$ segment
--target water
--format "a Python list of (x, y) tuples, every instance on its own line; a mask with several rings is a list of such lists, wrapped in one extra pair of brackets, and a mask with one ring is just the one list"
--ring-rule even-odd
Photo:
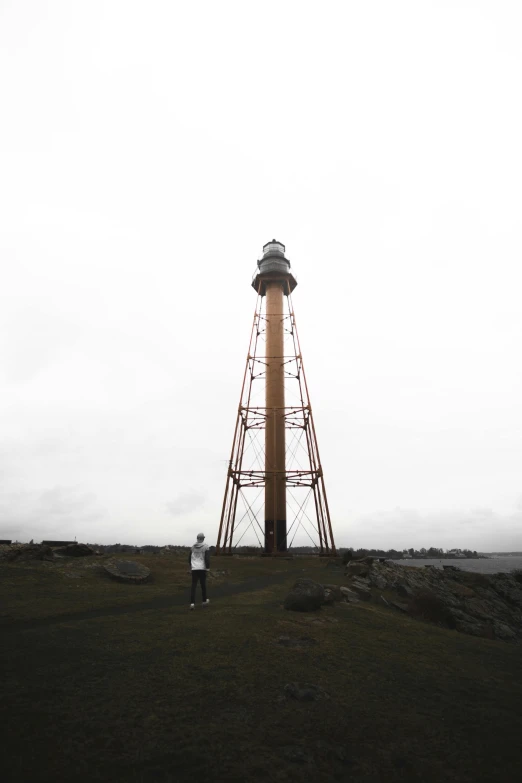
[(522, 556), (505, 556), (503, 557), (497, 557), (474, 559), (453, 559), (409, 559), (394, 561), (401, 565), (415, 567), (422, 567), (426, 565), (433, 565), (441, 569), (443, 565), (451, 565), (463, 570), (484, 573), (495, 573), (502, 572), (507, 573), (515, 569), (522, 569)]

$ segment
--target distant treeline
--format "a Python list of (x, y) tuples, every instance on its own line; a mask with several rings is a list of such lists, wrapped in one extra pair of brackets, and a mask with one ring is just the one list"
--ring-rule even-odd
[[(357, 558), (369, 556), (391, 559), (416, 558), (477, 558), (485, 556), (469, 549), (445, 549), (432, 547), (427, 548), (400, 550), (391, 549), (387, 550), (362, 548), (356, 549), (352, 547), (345, 548), (341, 547), (336, 550), (340, 556), (347, 552), (351, 552), (353, 557)], [(116, 543), (111, 545), (89, 544), (93, 549), (106, 553), (154, 553), (169, 552), (181, 554), (187, 552), (192, 547), (184, 545), (168, 545), (164, 546), (148, 545), (140, 546)], [(251, 555), (259, 555), (263, 551), (261, 547), (249, 546), (238, 546), (233, 549), (236, 554)], [(317, 554), (320, 549), (310, 546), (294, 547), (288, 551), (295, 555)], [(215, 547), (210, 547), (211, 552), (215, 552)]]
[(351, 547), (347, 549), (338, 549), (339, 552), (351, 551), (355, 557), (360, 557), (367, 556), (384, 557), (391, 559), (416, 558), (445, 558), (478, 558), (484, 556), (475, 550), (463, 549), (446, 549), (433, 547), (416, 549), (412, 548), (401, 550), (389, 549), (391, 550), (369, 549), (362, 548), (355, 550)]
[[(483, 557), (483, 555), (468, 549), (451, 549), (451, 550), (433, 547), (417, 549), (413, 548), (402, 550), (388, 549), (390, 550), (363, 548), (355, 549), (351, 547), (346, 548), (340, 547), (336, 550), (341, 556), (347, 552), (351, 552), (354, 558), (369, 556), (391, 559), (416, 558), (445, 558), (476, 558)], [(312, 547), (292, 547), (291, 551), (296, 554), (305, 554), (319, 551)]]
[(94, 543), (89, 543), (88, 546), (91, 546), (95, 550), (105, 553), (158, 553), (166, 551), (177, 553), (187, 552), (192, 547), (181, 545), (166, 545), (162, 546), (156, 545), (144, 545), (140, 546), (116, 543), (117, 544), (106, 545)]

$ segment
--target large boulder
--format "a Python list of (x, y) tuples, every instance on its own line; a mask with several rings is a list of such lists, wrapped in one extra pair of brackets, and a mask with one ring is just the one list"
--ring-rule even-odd
[(371, 590), (368, 585), (363, 583), (358, 580), (353, 580), (350, 585), (350, 589), (355, 592), (360, 599), (365, 600), (371, 600), (372, 596)]
[(325, 601), (325, 591), (322, 585), (312, 580), (303, 578), (296, 581), (293, 588), (287, 596), (284, 602), (284, 608), (288, 610), (305, 612), (318, 609)]
[(348, 588), (341, 585), (340, 590), (343, 596), (344, 601), (350, 603), (357, 603), (361, 600), (356, 593)]
[(118, 581), (129, 583), (142, 583), (148, 580), (150, 576), (150, 570), (142, 564), (134, 561), (117, 560), (113, 560), (108, 562), (104, 565), (104, 569), (110, 577)]
[(381, 590), (386, 589), (387, 585), (387, 581), (381, 574), (377, 573), (370, 573), (369, 581), (372, 585)]
[(367, 563), (358, 561), (351, 561), (346, 565), (345, 575), (350, 577), (354, 576), (358, 576), (367, 577), (369, 573), (370, 567)]

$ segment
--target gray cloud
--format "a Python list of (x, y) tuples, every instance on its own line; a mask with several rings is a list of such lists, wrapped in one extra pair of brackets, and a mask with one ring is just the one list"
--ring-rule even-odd
[[(299, 36), (292, 4), (278, 4), (278, 37), (285, 42), (285, 58), (251, 57), (273, 38), (271, 14), (237, 13), (234, 4), (206, 3), (207, 26), (198, 23), (199, 3), (149, 3), (144, 17), (138, 3), (111, 0), (111, 12), (100, 16), (94, 3), (29, 3), (1, 3), (0, 52), (0, 104), (9, 121), (0, 123), (2, 174), (0, 181), (0, 501), (3, 524), (26, 538), (55, 535), (78, 523), (84, 539), (188, 543), (201, 524), (210, 539), (217, 531), (246, 350), (255, 302), (250, 276), (263, 243), (275, 236), (286, 244), (298, 282), (294, 302), (336, 539), (339, 543), (382, 546), (463, 545), (481, 548), (494, 538), (520, 542), (521, 483), (522, 425), (520, 352), (522, 313), (520, 305), (522, 117), (517, 100), (522, 53), (518, 40), (521, 4), (479, 3), (473, 12), (456, 14), (451, 3), (420, 3), (413, 17), (408, 5), (377, 1), (380, 24), (376, 28), (374, 3), (332, 3), (331, 13), (317, 16), (310, 3), (299, 15)], [(264, 105), (284, 107), (284, 124), (258, 122)], [(187, 33), (171, 46), (171, 33), (181, 22)], [(318, 56), (308, 57), (312, 39)]]
[(175, 499), (167, 503), (166, 504), (167, 511), (173, 516), (178, 516), (182, 514), (187, 514), (200, 508), (205, 504), (207, 497), (204, 493), (193, 491), (188, 491), (179, 494)]
[(104, 518), (104, 510), (99, 506), (96, 496), (77, 487), (56, 486), (41, 493), (23, 491), (0, 494), (0, 527), (3, 538), (22, 538), (22, 540), (46, 538), (72, 538), (76, 535), (85, 538), (85, 528)]
[(522, 510), (503, 514), (488, 508), (478, 508), (466, 510), (419, 510), (398, 508), (391, 511), (381, 511), (354, 517), (349, 538), (356, 542), (344, 543), (347, 539), (343, 536), (343, 545), (392, 548), (400, 549), (412, 546), (434, 546), (446, 548), (465, 547), (482, 551), (517, 551), (522, 549)]

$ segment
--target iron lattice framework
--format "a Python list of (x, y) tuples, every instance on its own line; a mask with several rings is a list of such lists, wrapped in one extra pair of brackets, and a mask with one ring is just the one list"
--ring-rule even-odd
[[(331, 556), (336, 554), (323, 473), (290, 290), (288, 285), (281, 316), (284, 335), (284, 355), (277, 357), (266, 356), (267, 328), (266, 301), (259, 290), (252, 328), (230, 458), (216, 550), (216, 554), (231, 554), (238, 545), (252, 542), (262, 547), (266, 532), (264, 527), (265, 489), (268, 480), (274, 473), (266, 460), (265, 437), (267, 422), (277, 412), (266, 407), (265, 388), (268, 359), (280, 359), (284, 372), (285, 404), (283, 411), (285, 435), (285, 468), (284, 472), (289, 526), (285, 530), (284, 552), (290, 548), (299, 534), (296, 545), (314, 546), (317, 553), (323, 556)], [(244, 540), (249, 531), (253, 536)]]

